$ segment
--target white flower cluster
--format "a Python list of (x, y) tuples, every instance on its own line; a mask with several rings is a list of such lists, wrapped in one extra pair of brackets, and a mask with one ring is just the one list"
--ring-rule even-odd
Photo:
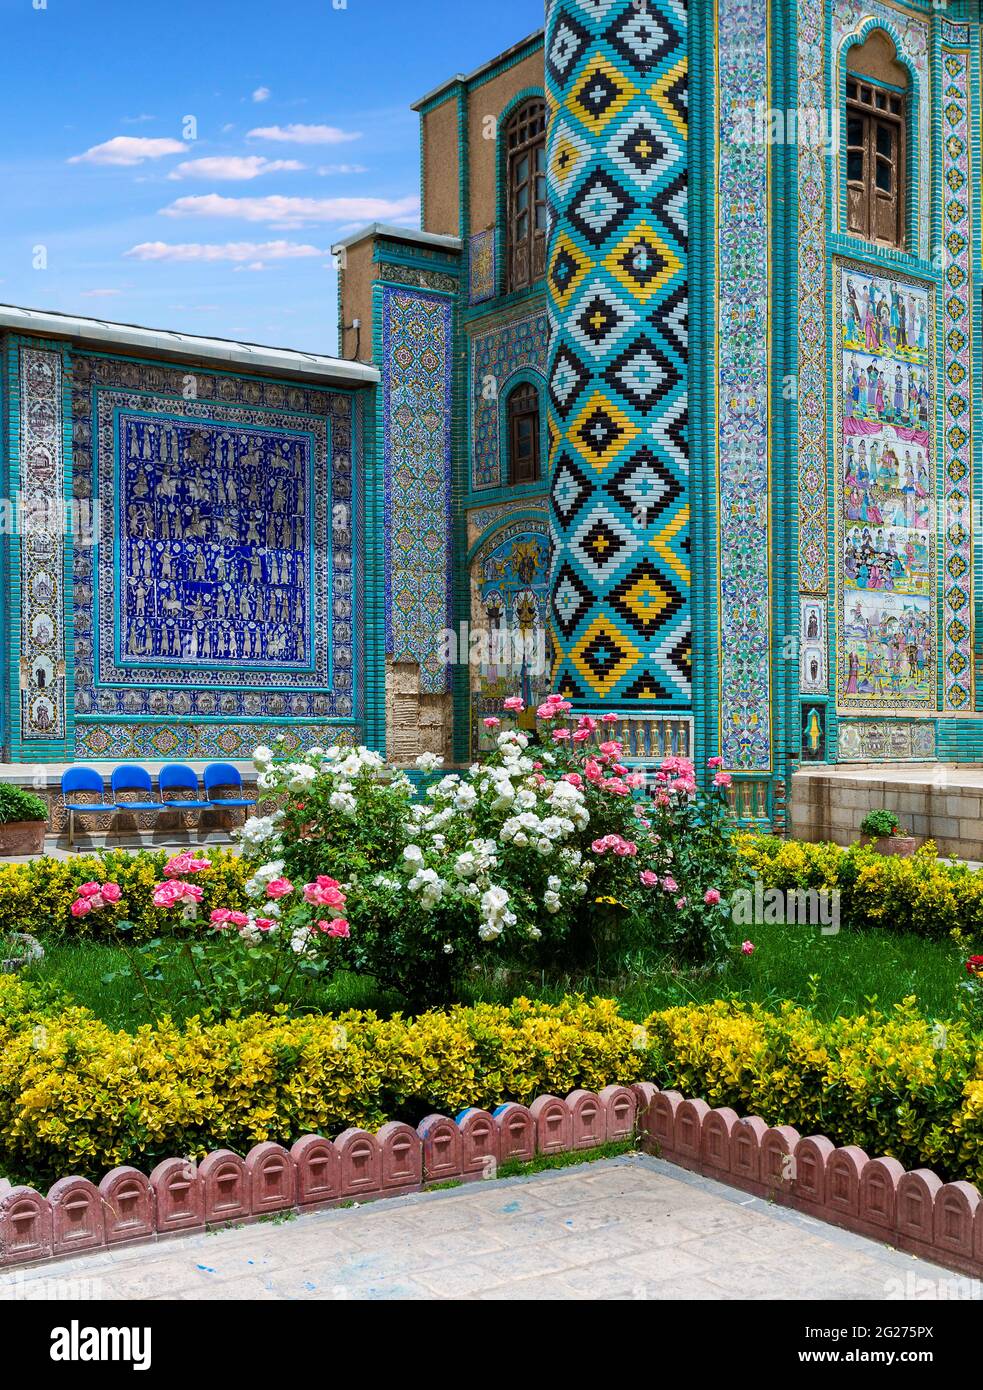
[(262, 865), (244, 885), (247, 896), (254, 898), (264, 897), (266, 892), (266, 886), (270, 881), (282, 877), (284, 868), (284, 862), (281, 858)]

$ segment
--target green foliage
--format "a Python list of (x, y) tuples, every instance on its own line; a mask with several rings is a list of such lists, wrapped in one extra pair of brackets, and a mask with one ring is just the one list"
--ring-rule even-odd
[(16, 786), (0, 782), (0, 825), (9, 823), (47, 821), (48, 817), (48, 807), (41, 798)]
[(858, 843), (846, 849), (829, 843), (813, 844), (745, 833), (735, 837), (738, 853), (748, 875), (760, 879), (765, 887), (840, 889), (840, 924), (856, 930), (878, 929), (915, 934), (941, 940), (949, 937), (968, 952), (983, 949), (983, 873), (958, 862), (939, 861), (933, 842), (921, 846), (912, 856), (886, 856)]
[(891, 836), (900, 833), (901, 825), (900, 819), (895, 812), (884, 809), (869, 811), (862, 821), (860, 829), (862, 834), (879, 838)]
[[(65, 860), (44, 856), (24, 864), (0, 864), (0, 932), (25, 931), (47, 940), (53, 934), (72, 939), (112, 941), (118, 939), (117, 921), (127, 920), (134, 925), (128, 939), (147, 940), (170, 929), (175, 917), (152, 904), (153, 889), (159, 884), (169, 855), (165, 852), (110, 850), (96, 854), (80, 854)], [(208, 849), (211, 868), (198, 878), (204, 891), (202, 908), (206, 913), (214, 907), (243, 908), (246, 904), (244, 884), (251, 871), (238, 854), (229, 850)], [(123, 892), (117, 912), (94, 912), (84, 917), (72, 917), (69, 910), (82, 884), (92, 881), (118, 883)]]

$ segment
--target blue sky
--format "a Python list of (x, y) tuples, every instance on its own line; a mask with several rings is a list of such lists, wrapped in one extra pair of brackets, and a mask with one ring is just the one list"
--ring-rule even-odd
[(543, 25), (543, 0), (346, 0), (245, 0), (43, 0), (0, 0), (0, 130), (0, 302), (325, 352), (335, 352), (336, 280), (329, 245), (368, 220), (419, 226), (418, 118), (408, 105), (455, 73), (470, 70)]

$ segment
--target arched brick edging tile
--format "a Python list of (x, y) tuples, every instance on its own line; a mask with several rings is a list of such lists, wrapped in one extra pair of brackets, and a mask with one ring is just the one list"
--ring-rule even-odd
[(493, 1116), (485, 1110), (471, 1107), (460, 1112), (455, 1118), (461, 1132), (462, 1148), (462, 1177), (471, 1179), (495, 1176), (501, 1158), (499, 1131)]
[(605, 1141), (609, 1143), (626, 1141), (631, 1139), (635, 1133), (638, 1104), (636, 1096), (630, 1088), (610, 1084), (599, 1092), (599, 1098), (605, 1108)]
[(678, 1164), (975, 1277), (983, 1276), (983, 1196), (968, 1182), (945, 1183), (928, 1169), (907, 1172), (893, 1157), (870, 1158), (856, 1145), (836, 1148), (825, 1135), (802, 1137), (792, 1126), (769, 1126), (758, 1116), (739, 1117), (729, 1106), (711, 1110), (706, 1102), (641, 1081), (629, 1087), (608, 1086), (599, 1094), (577, 1089), (565, 1099), (542, 1095), (529, 1107), (507, 1102), (493, 1112), (468, 1107), (454, 1119), (430, 1114), (415, 1128), (393, 1120), (374, 1134), (352, 1127), (334, 1140), (307, 1134), (288, 1151), (277, 1143), (258, 1143), (244, 1159), (228, 1150), (216, 1150), (198, 1164), (178, 1157), (162, 1161), (148, 1178), (132, 1167), (115, 1167), (96, 1188), (82, 1177), (67, 1177), (55, 1183), (47, 1199), (29, 1187), (13, 1187), (0, 1177), (0, 1268), (88, 1250), (137, 1243), (200, 1230), (209, 1222), (257, 1219), (262, 1213), (394, 1195), (440, 1181), (493, 1176), (501, 1159), (583, 1150), (638, 1132), (642, 1147)]
[(405, 1123), (393, 1121), (384, 1124), (376, 1135), (382, 1151), (382, 1188), (386, 1195), (419, 1191), (422, 1185), (423, 1145), (416, 1131)]
[(706, 1174), (727, 1182), (732, 1172), (732, 1135), (739, 1121), (737, 1113), (728, 1106), (712, 1110), (705, 1116), (702, 1129), (701, 1166)]
[(537, 1150), (539, 1154), (550, 1154), (570, 1151), (572, 1147), (572, 1113), (563, 1100), (555, 1096), (545, 1095), (533, 1100), (530, 1110), (537, 1126)]
[(427, 1183), (457, 1180), (463, 1172), (463, 1142), (460, 1129), (453, 1119), (434, 1114), (424, 1118), (416, 1128), (423, 1145), (423, 1180)]
[(102, 1199), (107, 1246), (123, 1242), (129, 1243), (153, 1238), (156, 1230), (154, 1194), (147, 1176), (131, 1166), (121, 1166), (109, 1171), (98, 1185)]
[(195, 1163), (186, 1159), (172, 1158), (160, 1162), (150, 1174), (150, 1185), (154, 1192), (157, 1230), (158, 1235), (204, 1228), (204, 1196), (203, 1189)]
[(207, 1155), (198, 1166), (198, 1176), (203, 1188), (204, 1218), (206, 1224), (244, 1220), (251, 1215), (249, 1174), (243, 1159), (230, 1150), (217, 1150)]
[(102, 1196), (94, 1184), (81, 1177), (67, 1177), (56, 1181), (47, 1195), (52, 1217), (53, 1252), (57, 1255), (68, 1255), (105, 1246), (106, 1240)]
[(297, 1203), (301, 1208), (340, 1201), (342, 1188), (341, 1159), (337, 1146), (329, 1140), (317, 1135), (306, 1135), (294, 1143), (291, 1149), (291, 1157), (295, 1165), (297, 1185)]
[(536, 1122), (528, 1107), (515, 1103), (507, 1103), (496, 1108), (492, 1117), (499, 1132), (500, 1156), (502, 1163), (509, 1161), (530, 1162), (536, 1156)]
[(53, 1253), (53, 1224), (50, 1204), (40, 1193), (26, 1186), (13, 1186), (0, 1197), (0, 1265), (7, 1265), (50, 1257)]
[(565, 1100), (570, 1113), (571, 1127), (571, 1148), (575, 1151), (586, 1150), (599, 1147), (605, 1143), (606, 1129), (606, 1117), (603, 1103), (595, 1093), (578, 1089), (570, 1093)]

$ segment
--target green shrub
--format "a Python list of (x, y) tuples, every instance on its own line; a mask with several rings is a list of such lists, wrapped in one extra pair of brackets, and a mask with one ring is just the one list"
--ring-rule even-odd
[(860, 830), (863, 835), (881, 838), (893, 836), (899, 833), (901, 828), (901, 821), (895, 812), (884, 809), (879, 809), (868, 812), (861, 824)]
[(845, 849), (830, 843), (809, 843), (744, 832), (734, 839), (748, 876), (759, 879), (765, 888), (810, 888), (840, 891), (840, 922), (845, 927), (861, 930), (882, 928), (898, 932), (909, 932), (938, 941), (950, 937), (969, 952), (983, 949), (983, 871), (972, 870), (965, 864), (939, 860), (933, 842), (921, 846), (913, 856), (886, 856), (858, 843)]
[(0, 824), (27, 821), (48, 821), (48, 807), (41, 798), (16, 786), (0, 783)]
[[(45, 856), (23, 864), (0, 864), (0, 932), (23, 931), (42, 936), (58, 933), (73, 939), (113, 941), (117, 939), (115, 920), (131, 920), (134, 925), (133, 939), (145, 940), (173, 926), (175, 914), (153, 907), (151, 897), (170, 855), (166, 852), (112, 850), (96, 854), (82, 854), (62, 860)], [(198, 877), (204, 892), (203, 909), (206, 913), (216, 906), (240, 910), (247, 904), (243, 886), (251, 871), (238, 854), (225, 849), (208, 849), (211, 868)], [(118, 910), (74, 918), (68, 911), (82, 884), (94, 880), (117, 882), (123, 891)]]
[(919, 1014), (912, 999), (892, 1011), (821, 1022), (805, 1008), (716, 1003), (657, 1011), (640, 1027), (622, 1016), (615, 1001), (572, 997), (553, 1005), (521, 999), (383, 1020), (367, 1011), (298, 1018), (255, 1015), (206, 1026), (199, 1020), (115, 1032), (82, 1008), (66, 1007), (12, 977), (0, 977), (0, 1169), (42, 1182), (73, 1171), (96, 1179), (117, 1163), (148, 1166), (163, 1157), (229, 1146), (240, 1151), (266, 1138), (288, 1143), (306, 1132), (336, 1134), (352, 1124), (373, 1128), (392, 1117), (415, 1123), (430, 1110), (452, 1115), (468, 1105), (491, 1107), (510, 1099), (527, 1104), (538, 1095), (642, 1079), (810, 1133), (825, 1133), (837, 1144), (859, 1144), (870, 1156), (891, 1154), (910, 1167), (930, 1166), (946, 1177), (983, 1181), (983, 1039), (962, 1021), (941, 1025)]

